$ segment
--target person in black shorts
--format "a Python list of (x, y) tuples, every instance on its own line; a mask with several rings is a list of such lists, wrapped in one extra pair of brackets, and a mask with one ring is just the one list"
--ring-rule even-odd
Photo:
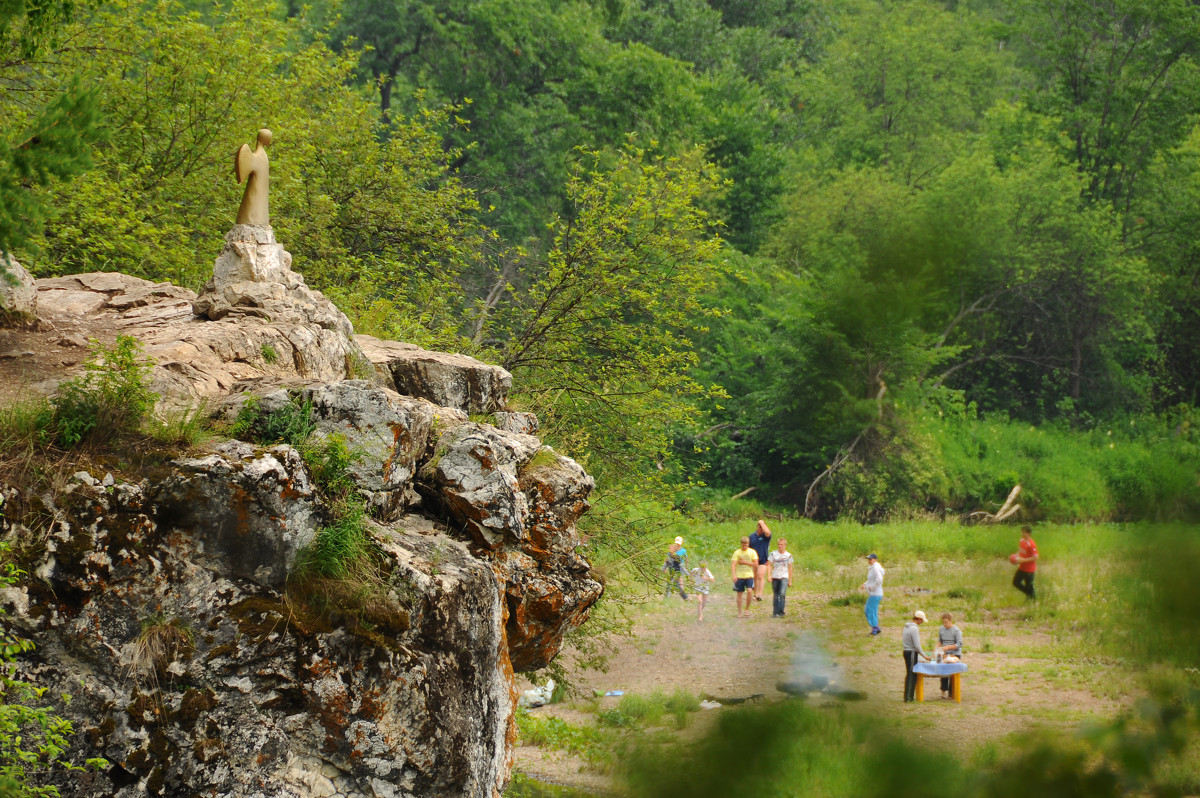
[(740, 548), (736, 549), (731, 558), (731, 576), (736, 597), (739, 618), (748, 617), (753, 594), (758, 557), (757, 553), (749, 547), (750, 538), (745, 536), (741, 538)]

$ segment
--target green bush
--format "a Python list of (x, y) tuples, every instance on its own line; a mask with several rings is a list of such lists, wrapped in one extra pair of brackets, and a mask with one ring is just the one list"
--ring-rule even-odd
[(351, 465), (362, 457), (361, 452), (350, 449), (344, 437), (337, 433), (320, 437), (315, 442), (310, 438), (301, 443), (298, 448), (314, 482), (327, 498), (336, 501), (352, 495), (356, 493), (356, 487), (349, 469)]
[(534, 715), (523, 709), (518, 709), (516, 713), (517, 732), (522, 743), (550, 750), (561, 750), (571, 755), (580, 757), (594, 764), (605, 765), (611, 763), (613, 738), (611, 733), (589, 726), (578, 726), (551, 715)]
[(260, 397), (251, 395), (246, 397), (231, 430), (234, 437), (266, 445), (270, 444), (285, 443), (299, 449), (315, 429), (315, 423), (312, 418), (312, 400), (303, 400), (293, 393), (288, 403), (277, 409), (269, 412), (263, 410)]
[(207, 404), (202, 401), (191, 406), (170, 408), (163, 411), (161, 415), (151, 414), (147, 420), (147, 430), (151, 437), (163, 444), (171, 445), (194, 446), (206, 438), (209, 433), (209, 418)]
[(601, 725), (618, 728), (634, 729), (660, 725), (664, 716), (668, 715), (672, 717), (676, 727), (681, 729), (686, 726), (688, 713), (699, 710), (699, 699), (694, 695), (679, 687), (672, 695), (668, 696), (657, 690), (645, 696), (630, 693), (624, 696), (616, 707), (600, 711), (598, 718)]
[(1063, 522), (1118, 520), (1185, 520), (1200, 517), (1200, 412), (1183, 406), (1161, 416), (1132, 417), (1083, 430), (1060, 424), (1033, 426), (1003, 418), (980, 418), (972, 412), (945, 413), (932, 403), (913, 408), (901, 408), (903, 415), (866, 445), (867, 455), (848, 462), (821, 486), (822, 498), (831, 507), (827, 515), (841, 514), (862, 521), (919, 517), (924, 514), (995, 512), (1018, 483), (1023, 487), (1019, 499), (1022, 520), (1051, 520)]
[(92, 358), (85, 364), (85, 374), (60, 383), (58, 393), (50, 402), (51, 410), (49, 425), (57, 442), (68, 449), (88, 440), (100, 441), (138, 429), (148, 416), (159, 396), (149, 389), (148, 378), (150, 365), (141, 358), (141, 344), (134, 337), (118, 336), (112, 349), (93, 340), (91, 347)]

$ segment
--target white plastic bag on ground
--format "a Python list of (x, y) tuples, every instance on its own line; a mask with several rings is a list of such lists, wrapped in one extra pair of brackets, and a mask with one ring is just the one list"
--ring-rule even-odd
[(548, 679), (546, 684), (541, 687), (537, 687), (523, 691), (518, 700), (518, 707), (528, 708), (539, 707), (551, 702), (556, 685), (553, 679)]

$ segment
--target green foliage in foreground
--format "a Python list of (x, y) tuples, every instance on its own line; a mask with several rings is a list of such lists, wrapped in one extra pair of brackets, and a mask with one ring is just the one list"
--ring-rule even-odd
[[(45, 700), (46, 689), (16, 677), (17, 657), (35, 647), (31, 641), (6, 633), (0, 636), (0, 797), (15, 798), (60, 795), (57, 787), (46, 784), (47, 780), (57, 773), (107, 768), (109, 764), (104, 758), (89, 758), (81, 768), (63, 758), (74, 732), (70, 722), (54, 713)], [(0, 564), (0, 586), (9, 587), (23, 574), (8, 561)], [(7, 556), (7, 544), (0, 544), (0, 557)]]

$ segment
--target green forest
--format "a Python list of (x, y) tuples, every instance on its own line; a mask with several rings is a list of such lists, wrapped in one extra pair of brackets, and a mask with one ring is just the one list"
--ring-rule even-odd
[(516, 408), (538, 413), (549, 442), (583, 462), (601, 486), (592, 528), (615, 532), (670, 511), (718, 510), (735, 493), (817, 519), (885, 520), (994, 513), (1017, 484), (1026, 520), (1192, 519), (1200, 510), (1200, 236), (1200, 9), (1187, 0), (322, 0), (309, 5), (187, 0), (11, 0), (0, 8), (0, 245), (38, 276), (112, 270), (196, 288), (206, 280), (242, 190), (231, 177), (231, 153), (261, 126), (272, 128), (272, 224), (308, 282), (335, 300), (361, 332), (470, 354), (513, 371)]

